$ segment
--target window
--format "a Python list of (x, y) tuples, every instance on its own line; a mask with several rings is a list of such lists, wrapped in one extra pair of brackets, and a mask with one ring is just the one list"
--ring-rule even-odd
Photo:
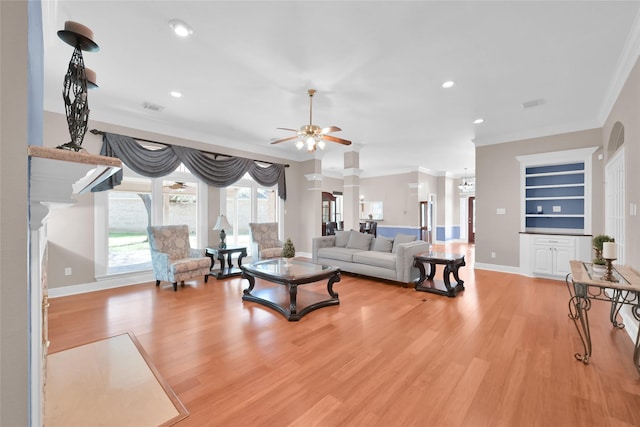
[(247, 173), (240, 182), (221, 190), (221, 197), (224, 203), (220, 210), (224, 213), (233, 227), (232, 231), (227, 232), (226, 241), (228, 245), (237, 246), (246, 246), (248, 250), (248, 255), (251, 256), (250, 233), (248, 223), (253, 222), (282, 222), (279, 215), (282, 210), (280, 206), (281, 200), (278, 196), (276, 187), (267, 188), (258, 185)]
[(108, 250), (107, 273), (112, 274), (135, 270), (151, 269), (151, 260), (146, 229), (150, 221), (151, 191), (151, 180), (144, 178), (127, 178), (115, 189), (108, 192)]
[(191, 247), (203, 249), (206, 245), (207, 231), (206, 226), (207, 186), (200, 183), (182, 166), (169, 176), (155, 179), (142, 177), (125, 168), (123, 183), (110, 191), (95, 193), (95, 253), (96, 277), (118, 274), (148, 271), (152, 269), (146, 228), (150, 224), (185, 224), (189, 226)]
[(162, 223), (166, 225), (181, 224), (188, 224), (190, 235), (190, 244), (192, 248), (198, 247), (197, 233), (198, 227), (198, 213), (197, 192), (198, 184), (194, 181), (180, 181), (164, 180), (162, 187)]

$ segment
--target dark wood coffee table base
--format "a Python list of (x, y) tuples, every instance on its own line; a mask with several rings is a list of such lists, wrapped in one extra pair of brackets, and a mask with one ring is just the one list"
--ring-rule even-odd
[[(464, 255), (443, 253), (426, 252), (414, 256), (414, 267), (418, 268), (421, 276), (415, 281), (415, 290), (433, 293), (450, 297), (455, 297), (459, 292), (464, 290), (464, 281), (459, 278), (458, 272), (459, 268), (466, 265)], [(443, 277), (443, 281), (434, 280), (437, 264), (444, 265)], [(430, 264), (430, 271), (428, 276), (426, 273), (424, 263)], [(452, 274), (457, 284), (453, 287), (451, 286), (450, 277)]]
[[(249, 287), (243, 290), (242, 300), (253, 302), (266, 306), (277, 311), (290, 321), (298, 321), (305, 315), (320, 308), (335, 305), (339, 305), (339, 295), (333, 289), (333, 284), (341, 280), (340, 270), (335, 268), (309, 276), (304, 276), (299, 278), (288, 276), (275, 277), (272, 275), (263, 275), (258, 271), (252, 270), (248, 270), (243, 266), (242, 278), (249, 280)], [(298, 285), (316, 282), (328, 278), (327, 289), (330, 299), (314, 301), (303, 307), (298, 307)], [(281, 299), (274, 298), (274, 292), (268, 289), (260, 290), (252, 295), (255, 285), (256, 277), (271, 282), (288, 287), (288, 304)]]

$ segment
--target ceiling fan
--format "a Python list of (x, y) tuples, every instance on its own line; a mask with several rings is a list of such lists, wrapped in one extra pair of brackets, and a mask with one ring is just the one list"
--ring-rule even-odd
[(317, 148), (324, 149), (325, 145), (325, 141), (330, 141), (345, 145), (350, 145), (351, 141), (330, 135), (327, 133), (341, 131), (340, 127), (334, 126), (323, 128), (312, 124), (312, 99), (317, 90), (309, 88), (308, 92), (310, 101), (310, 116), (308, 125), (304, 125), (298, 130), (287, 128), (276, 128), (278, 129), (296, 132), (296, 135), (291, 137), (281, 139), (271, 142), (271, 144), (275, 144), (291, 140), (297, 139), (296, 146), (299, 150), (306, 145), (308, 152), (314, 152)]
[(174, 190), (184, 190), (188, 188), (189, 187), (185, 182), (179, 181), (175, 181), (173, 184), (164, 186), (166, 188), (167, 188)]

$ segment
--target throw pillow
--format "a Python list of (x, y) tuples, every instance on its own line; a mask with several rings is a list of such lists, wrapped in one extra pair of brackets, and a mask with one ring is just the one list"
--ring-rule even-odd
[(399, 244), (411, 242), (415, 241), (417, 239), (416, 236), (403, 234), (397, 234), (395, 237), (393, 242), (392, 253), (396, 253)]
[(368, 251), (370, 246), (371, 239), (372, 239), (374, 235), (361, 233), (353, 230), (349, 232), (349, 239), (346, 248), (359, 249), (364, 251)]
[(350, 233), (349, 231), (335, 231), (335, 246), (338, 247), (345, 247), (347, 244), (349, 239)]
[(388, 253), (392, 251), (393, 245), (393, 239), (381, 236), (374, 239), (374, 241), (375, 241), (371, 250), (376, 251), (382, 252), (386, 252)]

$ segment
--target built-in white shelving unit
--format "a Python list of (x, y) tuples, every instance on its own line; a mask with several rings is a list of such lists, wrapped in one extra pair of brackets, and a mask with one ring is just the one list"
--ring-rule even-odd
[(562, 278), (570, 271), (569, 260), (574, 259), (588, 261), (591, 253), (591, 180), (592, 156), (598, 147), (545, 153), (515, 157), (521, 164), (521, 223), (520, 246), (520, 266), (522, 274), (529, 276), (535, 275)]

